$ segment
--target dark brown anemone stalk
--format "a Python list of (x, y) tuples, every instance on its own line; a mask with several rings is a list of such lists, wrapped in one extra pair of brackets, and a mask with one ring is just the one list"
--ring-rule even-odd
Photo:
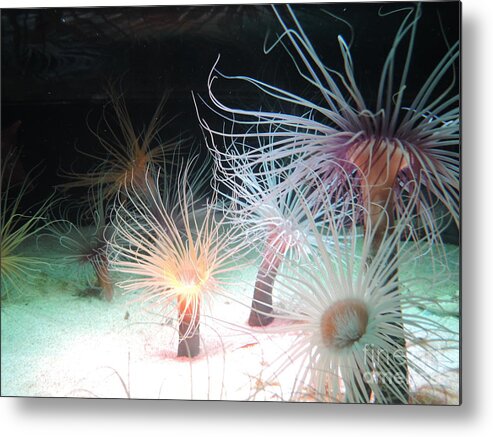
[(272, 312), (272, 293), (275, 280), (277, 273), (282, 261), (282, 257), (286, 250), (285, 245), (281, 243), (281, 247), (275, 245), (276, 236), (275, 233), (271, 233), (266, 242), (260, 267), (257, 275), (248, 324), (253, 327), (266, 326), (273, 322), (274, 318), (271, 316)]
[[(373, 235), (370, 247), (370, 261), (377, 253), (384, 238), (393, 232), (396, 213), (395, 209), (394, 194), (398, 181), (399, 172), (409, 167), (409, 158), (401, 147), (393, 141), (386, 139), (375, 140), (371, 139), (366, 141), (359, 142), (350, 149), (350, 161), (356, 165), (361, 177), (361, 193), (363, 202), (368, 208), (368, 212), (364, 216), (364, 223), (365, 229), (371, 229)], [(404, 358), (394, 362), (395, 375), (404, 381), (408, 381), (408, 373), (407, 362)], [(401, 398), (383, 386), (382, 391), (386, 399), (389, 399), (391, 403), (401, 403)], [(398, 344), (403, 353), (406, 349), (404, 335), (400, 336), (393, 336), (394, 341)], [(390, 271), (387, 282), (397, 278), (397, 271)], [(397, 328), (403, 332), (402, 313)], [(392, 252), (388, 254), (389, 260), (395, 256), (396, 245)], [(407, 383), (400, 389), (407, 392), (403, 396), (408, 397)]]

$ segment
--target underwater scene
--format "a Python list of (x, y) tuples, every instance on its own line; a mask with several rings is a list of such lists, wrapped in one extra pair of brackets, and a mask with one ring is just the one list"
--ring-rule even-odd
[(1, 34), (1, 395), (9, 397), (60, 397), (444, 405), (460, 405), (460, 34), (461, 4), (454, 2), (325, 3), (311, 4), (1, 9)]

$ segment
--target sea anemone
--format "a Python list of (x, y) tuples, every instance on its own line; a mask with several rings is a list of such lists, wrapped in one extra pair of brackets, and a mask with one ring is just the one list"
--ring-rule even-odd
[(216, 210), (209, 205), (205, 207), (197, 200), (204, 197), (196, 194), (204, 184), (202, 171), (193, 172), (193, 164), (189, 163), (176, 174), (173, 181), (158, 175), (152, 186), (163, 186), (162, 192), (158, 193), (148, 186), (150, 196), (141, 194), (136, 190), (125, 192), (128, 203), (120, 199), (112, 219), (115, 230), (112, 240), (113, 259), (112, 264), (114, 270), (131, 276), (118, 284), (127, 292), (137, 292), (140, 300), (160, 309), (166, 315), (176, 307), (178, 312), (179, 336), (178, 357), (194, 357), (200, 353), (200, 316), (204, 299), (208, 296), (223, 293), (224, 275), (236, 269), (234, 254), (240, 249), (231, 245), (234, 229), (224, 227), (222, 220), (217, 221), (215, 217)]
[[(316, 183), (312, 180), (316, 175), (296, 187), (286, 188), (291, 180), (291, 172), (279, 173), (275, 167), (277, 163), (272, 161), (261, 163), (256, 170), (242, 162), (241, 154), (232, 143), (228, 148), (226, 153), (221, 153), (217, 147), (210, 147), (215, 157), (215, 170), (216, 187), (221, 197), (227, 202), (226, 221), (240, 230), (238, 236), (252, 247), (260, 246), (261, 260), (255, 285), (248, 325), (253, 326), (265, 326), (273, 322), (272, 309), (273, 290), (276, 276), (284, 258), (288, 257), (293, 260), (300, 259), (301, 253), (310, 251), (309, 238), (310, 224), (306, 214), (306, 210), (299, 200), (301, 196), (310, 202), (310, 217), (316, 221), (324, 215), (319, 198), (321, 194), (317, 192)], [(240, 171), (244, 168), (245, 172)]]
[[(261, 162), (287, 160), (286, 164), (277, 166), (280, 172), (292, 169), (292, 178), (302, 182), (308, 172), (314, 171), (324, 180), (328, 191), (335, 196), (343, 195), (348, 183), (357, 191), (363, 205), (370, 204), (370, 214), (362, 218), (373, 221), (373, 229), (384, 211), (391, 222), (403, 211), (409, 198), (417, 196), (416, 210), (429, 238), (439, 239), (432, 211), (435, 204), (442, 203), (459, 227), (459, 158), (457, 150), (459, 141), (459, 96), (457, 90), (456, 65), (459, 55), (459, 42), (449, 46), (445, 38), (448, 49), (413, 97), (409, 95), (409, 76), (416, 63), (412, 57), (422, 9), (421, 4), (397, 10), (405, 14), (382, 68), (374, 106), (367, 103), (359, 85), (349, 46), (341, 35), (337, 36), (344, 66), (342, 72), (328, 67), (318, 55), (291, 7), (287, 5), (287, 19), (283, 18), (279, 8), (274, 5), (274, 11), (283, 29), (282, 33), (271, 47), (265, 49), (267, 53), (280, 44), (286, 48), (302, 80), (318, 94), (321, 102), (309, 100), (294, 93), (249, 77), (225, 75), (217, 71), (217, 62), (209, 76), (209, 95), (217, 113), (233, 126), (231, 130), (214, 130), (202, 118), (202, 125), (214, 136), (233, 139), (236, 143), (243, 143), (242, 164), (257, 167)], [(269, 97), (294, 109), (292, 114), (273, 111), (232, 108), (216, 98), (212, 89), (218, 77), (247, 82)], [(257, 141), (259, 137), (272, 139), (258, 146)], [(403, 54), (398, 53), (408, 41)], [(379, 238), (375, 238), (374, 248), (378, 246)], [(383, 227), (376, 235), (385, 233)], [(346, 182), (346, 174), (353, 176)], [(419, 65), (421, 70), (428, 65)]]
[[(90, 221), (83, 220), (85, 215), (79, 212), (78, 216), (79, 220), (77, 224), (65, 219), (55, 219), (50, 227), (51, 234), (56, 237), (60, 245), (69, 252), (63, 254), (63, 261), (69, 263), (75, 262), (82, 266), (80, 271), (84, 284), (88, 287), (78, 294), (82, 296), (88, 295), (102, 297), (107, 301), (112, 301), (114, 289), (109, 272), (108, 249), (108, 242), (111, 237), (111, 226), (107, 224), (107, 207), (105, 207), (101, 188), (96, 194), (89, 210)], [(90, 264), (92, 273), (83, 267)], [(92, 285), (94, 273), (96, 277), (96, 283)]]
[[(296, 369), (289, 400), (309, 399), (322, 402), (377, 403), (406, 403), (410, 401), (408, 385), (412, 382), (413, 375), (433, 385), (432, 367), (425, 360), (420, 346), (427, 336), (432, 348), (432, 357), (440, 353), (440, 347), (457, 346), (458, 333), (448, 329), (424, 311), (416, 309), (427, 304), (427, 299), (411, 291), (410, 282), (401, 281), (398, 271), (407, 261), (426, 252), (427, 243), (418, 244), (412, 241), (402, 241), (411, 215), (406, 214), (392, 232), (385, 232), (376, 252), (372, 254), (372, 240), (376, 234), (369, 225), (358, 238), (359, 226), (339, 227), (338, 218), (329, 212), (323, 230), (312, 221), (312, 232), (316, 241), (316, 249), (298, 263), (289, 263), (289, 272), (280, 274), (278, 280), (283, 291), (279, 305), (274, 307), (278, 320), (284, 320), (284, 325), (267, 328), (273, 332), (293, 335), (293, 342), (280, 358), (280, 363), (273, 364), (274, 378), (279, 378), (288, 369)], [(324, 240), (335, 231), (338, 235), (329, 254)], [(410, 367), (409, 381), (403, 377), (409, 373), (401, 367)], [(401, 335), (406, 341), (402, 346)]]
[(14, 290), (20, 291), (20, 284), (32, 275), (43, 262), (39, 257), (25, 255), (21, 249), (22, 245), (31, 237), (37, 234), (50, 223), (46, 216), (52, 201), (52, 196), (40, 204), (32, 206), (30, 210), (35, 212), (25, 213), (21, 211), (23, 200), (34, 178), (35, 168), (27, 173), (23, 182), (19, 184), (12, 184), (14, 170), (19, 157), (16, 151), (11, 150), (6, 156), (2, 156), (1, 176), (0, 229), (0, 257), (1, 295), (2, 299), (10, 297)]
[(104, 200), (111, 200), (121, 191), (130, 188), (144, 190), (153, 180), (149, 169), (158, 164), (163, 164), (167, 156), (174, 153), (180, 141), (177, 137), (164, 142), (160, 140), (160, 133), (170, 121), (164, 122), (162, 113), (166, 100), (166, 94), (162, 97), (151, 118), (147, 127), (141, 131), (137, 131), (134, 126), (123, 95), (116, 90), (115, 86), (110, 84), (108, 90), (113, 117), (109, 117), (105, 108), (101, 122), (105, 131), (109, 132), (109, 137), (100, 134), (101, 126), (94, 132), (103, 148), (101, 156), (85, 151), (80, 151), (83, 155), (98, 163), (89, 173), (64, 172), (64, 176), (70, 180), (60, 186), (65, 189), (83, 187), (92, 190), (103, 189)]

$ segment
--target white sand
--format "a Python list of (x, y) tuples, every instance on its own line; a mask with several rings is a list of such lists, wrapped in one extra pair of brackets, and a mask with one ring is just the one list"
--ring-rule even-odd
[[(40, 241), (38, 250), (48, 262), (34, 277), (31, 284), (25, 284), (22, 296), (2, 302), (1, 335), (1, 395), (9, 396), (140, 398), (248, 400), (288, 400), (295, 376), (295, 365), (281, 375), (276, 375), (277, 363), (294, 338), (288, 335), (268, 334), (261, 329), (253, 330), (246, 327), (249, 308), (222, 297), (216, 298), (206, 311), (215, 318), (203, 317), (201, 325), (201, 354), (193, 360), (175, 358), (178, 340), (174, 322), (150, 312), (117, 289), (113, 301), (109, 303), (95, 298), (81, 298), (74, 295), (85, 287), (80, 283), (79, 266), (62, 264), (59, 249), (49, 241)], [(432, 387), (413, 373), (413, 380), (423, 402), (458, 403), (459, 356), (456, 343), (437, 356), (435, 343), (426, 359), (430, 366), (429, 372), (441, 383)], [(433, 316), (454, 331), (458, 332), (458, 303)], [(234, 290), (236, 296), (250, 296), (256, 271), (254, 267), (239, 272), (243, 285)], [(453, 301), (458, 297), (458, 278), (454, 276), (444, 281), (440, 293), (449, 293)], [(429, 263), (424, 261), (406, 273), (412, 275), (415, 269), (425, 270)], [(450, 259), (457, 263), (457, 249), (450, 251)]]

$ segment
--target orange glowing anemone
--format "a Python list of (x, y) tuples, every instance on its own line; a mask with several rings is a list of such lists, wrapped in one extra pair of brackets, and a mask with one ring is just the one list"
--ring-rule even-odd
[[(205, 198), (197, 196), (198, 187), (203, 183), (204, 172), (191, 171), (192, 164), (188, 164), (171, 184), (165, 177), (160, 178), (163, 185), (162, 196), (155, 192), (144, 196), (136, 190), (126, 193), (129, 203), (120, 200), (113, 219), (115, 230), (112, 246), (115, 256), (112, 263), (114, 270), (131, 275), (120, 284), (127, 292), (138, 291), (141, 301), (148, 302), (166, 312), (178, 308), (179, 337), (178, 356), (195, 357), (200, 351), (199, 325), (203, 299), (208, 296), (224, 293), (224, 275), (237, 268), (235, 253), (241, 249), (241, 245), (232, 245), (235, 229), (224, 225), (223, 220), (214, 218), (216, 213), (210, 201), (204, 205), (198, 200)], [(159, 186), (159, 177), (153, 186)]]

